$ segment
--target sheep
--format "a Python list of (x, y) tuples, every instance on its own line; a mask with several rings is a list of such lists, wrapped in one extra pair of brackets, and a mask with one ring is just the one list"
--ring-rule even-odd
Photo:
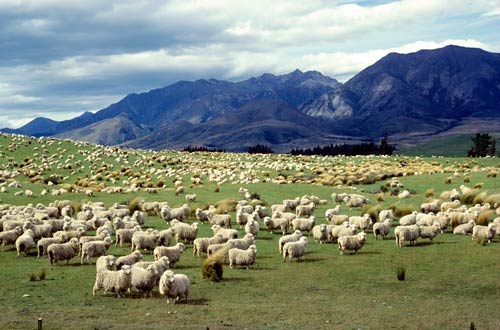
[(328, 220), (330, 224), (335, 225), (342, 225), (344, 222), (349, 221), (349, 217), (348, 215), (344, 215), (340, 214), (341, 215), (333, 215), (330, 220)]
[(162, 218), (166, 221), (170, 221), (174, 219), (176, 219), (182, 222), (183, 221), (187, 218), (185, 209), (183, 207), (177, 208), (171, 208), (167, 206), (163, 206), (161, 209), (160, 214)]
[(401, 192), (398, 194), (398, 198), (401, 199), (409, 198), (411, 195), (409, 191), (405, 189), (405, 190)]
[(431, 212), (436, 213), (440, 211), (441, 201), (439, 200), (434, 200), (434, 201), (421, 204), (421, 212), (424, 213), (429, 213)]
[(152, 251), (157, 245), (159, 237), (159, 233), (156, 229), (151, 232), (146, 232), (138, 231), (133, 234), (131, 245), (131, 251), (138, 250)]
[(287, 209), (286, 205), (280, 204), (273, 204), (275, 205), (271, 205), (271, 211), (273, 214), (277, 212), (286, 212), (287, 210)]
[[(138, 267), (146, 269), (149, 265), (154, 264), (157, 268), (160, 277), (166, 270), (170, 269), (170, 262), (168, 257), (164, 256), (158, 260), (150, 262), (145, 261), (141, 261), (134, 264), (133, 267)], [(159, 278), (158, 281), (156, 282), (159, 282)]]
[(316, 220), (314, 216), (310, 216), (309, 219), (299, 218), (294, 219), (291, 223), (291, 226), (293, 231), (298, 230), (310, 232), (316, 223)]
[(27, 256), (31, 248), (31, 247), (35, 245), (34, 237), (34, 233), (32, 229), (28, 229), (21, 235), (16, 239), (15, 244), (17, 252), (17, 256), (20, 256), (20, 252), (24, 252), (26, 256)]
[(37, 253), (37, 258), (39, 258), (42, 256), (44, 256), (47, 250), (48, 246), (54, 243), (65, 243), (60, 238), (46, 237), (42, 238), (37, 242), (37, 249), (38, 255)]
[(244, 212), (240, 209), (239, 208), (236, 212), (236, 221), (239, 226), (240, 229), (242, 229), (246, 224), (247, 223), (249, 214)]
[(315, 208), (315, 204), (312, 202), (306, 205), (298, 205), (296, 209), (296, 215), (297, 217), (302, 216), (312, 216), (314, 212)]
[(227, 241), (227, 240), (237, 238), (238, 236), (238, 231), (234, 229), (231, 229), (223, 228), (219, 225), (214, 225), (211, 227), (211, 231), (212, 229), (214, 235), (218, 233), (222, 236), (223, 239)]
[(185, 196), (185, 200), (188, 202), (192, 202), (196, 201), (197, 196), (195, 192), (194, 194), (186, 194)]
[(107, 255), (103, 256), (100, 256), (96, 261), (96, 272), (98, 273), (102, 270), (116, 270), (117, 267), (116, 262), (117, 261), (115, 256), (111, 255)]
[(174, 305), (176, 301), (184, 298), (187, 303), (188, 298), (190, 282), (188, 276), (184, 274), (174, 274), (171, 270), (167, 270), (169, 271), (164, 272), (160, 279), (159, 288), (160, 294), (164, 295), (167, 299), (167, 303), (171, 302), (170, 298), (172, 298), (172, 302)]
[(457, 234), (462, 235), (472, 234), (474, 225), (475, 225), (475, 221), (474, 220), (470, 220), (468, 223), (457, 225), (453, 230), (453, 234)]
[(155, 260), (159, 260), (161, 257), (166, 256), (169, 258), (170, 264), (171, 267), (175, 267), (175, 265), (180, 259), (185, 249), (185, 245), (182, 243), (177, 243), (175, 246), (171, 247), (158, 246), (154, 249), (153, 253)]
[(420, 234), (420, 230), (419, 226), (415, 225), (412, 225), (408, 226), (397, 226), (394, 231), (395, 235), (396, 243), (399, 247), (402, 247), (405, 241), (409, 241), (411, 243), (410, 244), (414, 245), (416, 240), (419, 238)]
[(159, 237), (157, 243), (160, 246), (169, 246), (171, 242), (173, 237), (174, 237), (174, 233), (172, 228), (168, 228), (159, 232)]
[(226, 249), (226, 256), (228, 250), (234, 246), (232, 244), (229, 239), (227, 242), (223, 243), (209, 245), (207, 249), (207, 256), (209, 256), (213, 254), (217, 251), (224, 249)]
[(231, 215), (229, 214), (216, 214), (212, 212), (209, 212), (208, 216), (210, 224), (215, 225), (225, 226), (227, 228), (231, 228)]
[(472, 240), (478, 239), (479, 240), (483, 239), (487, 239), (488, 243), (491, 243), (491, 240), (495, 237), (496, 233), (496, 224), (494, 223), (489, 223), (488, 226), (484, 226), (476, 225), (473, 227), (472, 234)]
[(343, 255), (346, 250), (354, 250), (356, 255), (358, 252), (364, 245), (366, 240), (366, 233), (363, 231), (355, 235), (339, 237), (338, 239), (338, 243), (340, 255)]
[(185, 225), (181, 225), (170, 228), (172, 229), (174, 234), (175, 234), (176, 240), (177, 242), (184, 241), (191, 244), (195, 240), (199, 230), (198, 224), (199, 223), (195, 222), (193, 224), (184, 226)]
[(404, 216), (399, 219), (399, 223), (402, 227), (403, 226), (415, 225), (416, 223), (417, 212), (415, 211), (411, 212), (413, 213)]
[(100, 235), (103, 231), (107, 231), (110, 235), (113, 234), (113, 229), (112, 222), (110, 221), (106, 221), (104, 225), (100, 226), (96, 231), (96, 235)]
[(117, 269), (121, 269), (123, 265), (127, 265), (131, 266), (141, 260), (143, 257), (140, 251), (135, 251), (130, 254), (125, 256), (119, 257), (116, 261), (116, 263)]
[(329, 223), (333, 217), (333, 216), (342, 214), (341, 213), (341, 209), (340, 205), (337, 205), (335, 208), (331, 209), (327, 209), (325, 212), (325, 218), (326, 218)]
[(84, 260), (85, 258), (89, 264), (90, 262), (90, 257), (98, 257), (106, 254), (108, 249), (112, 243), (111, 237), (107, 237), (102, 241), (97, 241), (85, 242), (81, 247), (81, 264), (84, 265)]
[(264, 218), (263, 222), (265, 226), (271, 233), (275, 230), (277, 229), (281, 229), (281, 230), (284, 236), (285, 235), (289, 227), (289, 223), (287, 219), (283, 218), (276, 218), (264, 217)]
[(307, 248), (308, 244), (308, 240), (307, 237), (302, 236), (298, 241), (292, 242), (288, 242), (283, 245), (282, 252), (285, 263), (286, 262), (286, 258), (287, 256), (290, 262), (292, 258), (297, 258), (298, 262), (302, 256), (305, 255)]
[(432, 242), (435, 236), (436, 237), (440, 229), (439, 225), (435, 224), (437, 225), (429, 225), (431, 226), (425, 225), (419, 226), (420, 230), (420, 238), (429, 238)]
[(50, 237), (52, 233), (52, 228), (51, 224), (46, 224), (36, 225), (30, 222), (26, 222), (23, 226), (23, 231), (27, 231), (25, 230), (30, 229), (33, 231), (34, 235), (34, 239), (39, 239), (43, 237)]
[(69, 242), (63, 243), (56, 243), (50, 244), (47, 248), (47, 253), (49, 257), (50, 264), (52, 265), (62, 260), (66, 260), (66, 264), (68, 264), (69, 260), (77, 256), (80, 248), (80, 245), (77, 238), (71, 238)]
[(298, 241), (302, 236), (302, 232), (299, 230), (297, 230), (292, 233), (293, 234), (287, 235), (283, 235), (285, 236), (280, 237), (279, 242), (279, 251), (281, 255), (283, 252), (283, 246), (288, 242), (293, 242)]
[(98, 290), (102, 290), (112, 292), (114, 292), (118, 295), (115, 297), (119, 298), (121, 293), (125, 293), (131, 286), (132, 272), (131, 266), (125, 265), (122, 269), (117, 271), (109, 270), (103, 270), (97, 273), (96, 274), (96, 280), (93, 289), (93, 296), (95, 296)]
[(351, 224), (350, 226), (348, 222), (343, 223), (345, 224), (340, 225), (336, 225), (332, 228), (331, 233), (331, 240), (336, 243), (340, 237), (347, 236), (351, 236), (356, 234), (357, 232), (357, 228), (355, 224)]
[(141, 226), (143, 226), (145, 223), (146, 215), (145, 213), (138, 210), (135, 210), (131, 217), (132, 222), (133, 221), (135, 221)]
[(78, 239), (85, 234), (86, 230), (84, 228), (80, 227), (75, 230), (62, 231), (58, 231), (53, 234), (53, 237), (63, 239), (61, 240), (67, 241), (71, 239), (72, 238), (76, 238)]
[(260, 226), (258, 222), (258, 221), (251, 219), (250, 218), (245, 226), (245, 233), (249, 234), (250, 233), (254, 235), (252, 236), (257, 236), (260, 230)]
[(327, 226), (326, 224), (321, 224), (313, 227), (312, 230), (313, 237), (315, 241), (320, 243), (321, 244), (322, 244), (328, 241), (328, 237)]
[(368, 229), (373, 223), (369, 214), (368, 215), (367, 213), (362, 216), (351, 216), (349, 219), (349, 224), (353, 224), (360, 228), (361, 231), (364, 231)]
[(234, 248), (243, 249), (241, 250), (246, 250), (250, 245), (254, 244), (254, 235), (251, 233), (247, 233), (243, 238), (239, 239), (232, 239), (228, 241)]
[(347, 206), (351, 209), (354, 207), (360, 207), (364, 205), (369, 203), (369, 199), (361, 195), (353, 194), (346, 196), (343, 200)]
[(245, 266), (248, 270), (248, 266), (254, 264), (255, 262), (257, 250), (256, 245), (252, 244), (246, 249), (233, 248), (229, 249), (228, 253), (229, 267), (231, 268), (235, 268), (235, 266)]
[(212, 245), (213, 244), (218, 244), (223, 243), (225, 242), (220, 234), (217, 234), (212, 237), (208, 237), (196, 238), (193, 242), (193, 256), (197, 255), (199, 258), (202, 252), (206, 253), (207, 251), (208, 246)]
[(446, 216), (442, 215), (444, 216), (437, 216), (433, 218), (433, 222), (432, 225), (438, 225), (441, 233), (444, 233), (444, 230), (446, 230), (450, 222), (450, 219)]
[(123, 243), (131, 243), (132, 239), (134, 233), (141, 230), (141, 226), (135, 226), (134, 228), (130, 229), (120, 229), (116, 230), (116, 240), (115, 245), (116, 247), (119, 243), (121, 248)]
[(261, 205), (256, 205), (255, 207), (255, 211), (259, 216), (261, 218), (265, 218), (263, 217), (269, 216), (269, 212), (268, 208)]
[(8, 244), (15, 244), (16, 241), (19, 236), (23, 234), (23, 229), (19, 226), (14, 227), (16, 228), (6, 231), (0, 232), (0, 241), (2, 244), (2, 251), (4, 251), (4, 246)]
[(198, 221), (200, 221), (202, 224), (206, 222), (209, 222), (209, 213), (208, 211), (204, 211), (200, 208), (197, 208), (195, 212), (195, 215)]
[(102, 241), (107, 237), (110, 237), (110, 234), (106, 231), (104, 231), (99, 234), (100, 235), (92, 236), (83, 236), (79, 238), (80, 247), (82, 247), (83, 244), (87, 242)]
[(373, 232), (376, 240), (377, 238), (378, 240), (378, 235), (381, 235), (384, 240), (388, 234), (389, 234), (391, 226), (392, 220), (391, 218), (386, 218), (385, 220), (381, 222), (377, 222), (373, 224)]
[(444, 212), (448, 210), (449, 209), (456, 209), (460, 207), (461, 205), (460, 200), (455, 200), (451, 202), (443, 202), (440, 207), (441, 212)]
[(394, 219), (394, 214), (392, 210), (388, 209), (384, 210), (382, 210), (379, 212), (378, 219), (379, 222), (383, 222), (387, 219), (395, 220)]
[(416, 224), (422, 226), (430, 226), (434, 223), (435, 214), (432, 212), (428, 213), (418, 213), (416, 217)]
[(140, 267), (132, 267), (131, 270), (132, 271), (131, 286), (139, 291), (143, 292), (145, 297), (152, 296), (152, 290), (156, 285), (160, 277), (159, 272), (156, 265), (152, 264), (145, 269)]

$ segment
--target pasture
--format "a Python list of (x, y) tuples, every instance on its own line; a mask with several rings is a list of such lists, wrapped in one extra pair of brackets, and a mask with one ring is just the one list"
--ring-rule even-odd
[[(231, 269), (225, 263), (223, 280), (217, 283), (201, 278), (202, 259), (193, 255), (190, 243), (173, 272), (187, 274), (191, 281), (189, 301), (171, 305), (155, 288), (152, 298), (144, 298), (137, 291), (117, 299), (114, 294), (99, 291), (95, 297), (91, 293), (95, 278), (95, 257), (91, 265), (81, 265), (78, 257), (51, 267), (47, 257), (37, 258), (35, 248), (26, 256), (17, 257), (15, 247), (9, 244), (0, 255), (0, 301), (3, 311), (0, 316), (0, 329), (35, 329), (38, 317), (44, 318), (44, 329), (401, 329), (469, 329), (472, 323), (479, 329), (500, 329), (500, 238), (496, 237), (491, 244), (478, 244), (469, 236), (453, 235), (451, 226), (433, 240), (419, 239), (415, 246), (405, 245), (401, 248), (395, 244), (394, 228), (398, 223), (397, 215), (389, 235), (385, 240), (375, 238), (371, 229), (367, 230), (367, 241), (358, 254), (339, 255), (338, 244), (319, 244), (310, 236), (307, 252), (300, 261), (284, 262), (278, 251), (279, 234), (267, 232), (261, 221), (256, 241), (258, 251), (255, 264), (246, 269)], [(343, 215), (360, 215), (372, 207), (419, 211), (421, 204), (461, 185), (477, 188), (476, 203), (498, 198), (500, 187), (498, 158), (473, 159), (461, 158), (373, 157), (294, 157), (286, 155), (267, 155), (161, 152), (128, 150), (50, 139), (0, 135), (1, 211), (9, 206), (44, 205), (60, 200), (70, 200), (76, 211), (88, 201), (102, 201), (107, 208), (116, 203), (130, 205), (140, 200), (166, 202), (173, 208), (186, 203), (185, 194), (197, 193), (196, 201), (188, 203), (192, 211), (188, 223), (195, 222), (194, 210), (214, 205), (229, 212), (241, 238), (245, 232), (236, 226), (234, 209), (228, 209), (229, 201), (246, 199), (242, 187), (268, 207), (296, 197), (313, 195), (327, 201), (327, 205), (318, 205), (314, 212), (317, 224), (326, 223), (325, 210), (336, 206), (331, 197), (332, 193), (358, 193), (370, 199), (369, 207), (350, 208), (340, 202)], [(411, 193), (410, 198), (398, 199), (395, 187), (387, 187), (392, 177), (396, 177)], [(157, 215), (146, 217), (145, 228), (166, 229), (170, 225)], [(130, 243), (118, 248), (113, 244), (107, 252), (118, 257), (130, 253)], [(200, 224), (199, 238), (212, 236), (209, 223)], [(406, 269), (405, 281), (399, 281), (395, 275), (399, 266)], [(489, 223), (500, 216), (493, 211), (487, 214)], [(184, 187), (184, 193), (176, 194), (176, 183)], [(153, 261), (152, 253), (143, 253), (145, 261)], [(34, 192), (32, 197), (26, 196), (26, 190)]]

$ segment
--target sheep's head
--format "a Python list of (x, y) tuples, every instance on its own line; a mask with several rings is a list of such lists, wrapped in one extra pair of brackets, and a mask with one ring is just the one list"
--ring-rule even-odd
[(124, 271), (122, 272), (129, 276), (131, 275), (131, 266), (127, 265), (123, 265), (121, 269), (121, 271)]

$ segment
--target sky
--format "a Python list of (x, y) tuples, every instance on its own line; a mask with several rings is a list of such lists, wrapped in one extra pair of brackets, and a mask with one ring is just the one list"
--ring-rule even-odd
[(285, 0), (198, 0), (104, 0), (69, 1), (65, 0), (0, 0), (0, 127), (17, 128), (37, 117), (46, 117), (56, 120), (70, 119), (87, 111), (95, 112), (117, 102), (129, 93), (139, 93), (166, 86), (180, 80), (215, 79), (238, 81), (266, 73), (284, 74), (297, 69), (304, 71), (315, 70), (343, 82), (391, 52), (408, 53), (424, 49), (435, 49), (450, 44), (480, 48), (500, 54), (500, 0), (352, 0), (309, 0), (305, 1)]

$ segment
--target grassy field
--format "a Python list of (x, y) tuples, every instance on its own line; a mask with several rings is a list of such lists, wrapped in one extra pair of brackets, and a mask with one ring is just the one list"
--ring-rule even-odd
[[(27, 257), (17, 257), (12, 245), (0, 254), (0, 303), (4, 310), (0, 317), (0, 329), (35, 329), (38, 317), (43, 318), (44, 329), (382, 329), (469, 329), (472, 321), (478, 329), (500, 329), (500, 238), (484, 246), (472, 241), (470, 237), (452, 235), (449, 230), (432, 241), (419, 240), (416, 246), (396, 247), (393, 231), (386, 240), (376, 240), (370, 229), (366, 244), (358, 255), (340, 256), (336, 245), (310, 242), (308, 252), (300, 262), (284, 262), (277, 245), (280, 235), (261, 230), (257, 239), (257, 262), (249, 270), (224, 268), (224, 280), (218, 284), (205, 280), (201, 276), (202, 258), (193, 257), (191, 244), (173, 271), (187, 274), (192, 282), (188, 303), (168, 305), (156, 288), (152, 298), (145, 299), (135, 292), (119, 299), (102, 292), (92, 297), (95, 265), (81, 265), (78, 259), (51, 268), (47, 258), (37, 259), (35, 250)], [(20, 171), (14, 179), (35, 193), (35, 197), (13, 196), (18, 189), (9, 188), (0, 198), (3, 204), (23, 205), (41, 203), (46, 205), (54, 200), (71, 199), (77, 207), (88, 200), (103, 201), (109, 207), (115, 202), (126, 203), (140, 197), (148, 201), (168, 201), (172, 207), (184, 204), (184, 195), (175, 195), (173, 181), (183, 179), (187, 193), (196, 193), (198, 197), (190, 208), (205, 207), (226, 199), (244, 199), (238, 189), (243, 187), (256, 194), (269, 206), (285, 199), (310, 194), (328, 200), (328, 204), (318, 207), (315, 214), (319, 223), (325, 223), (324, 210), (335, 206), (330, 197), (332, 192), (359, 192), (370, 198), (371, 204), (386, 208), (392, 205), (405, 205), (417, 211), (430, 187), (434, 189), (434, 196), (463, 184), (471, 187), (478, 184), (487, 195), (500, 194), (500, 180), (492, 175), (499, 172), (499, 159), (432, 158), (422, 159), (398, 156), (389, 158), (365, 157), (304, 157), (161, 153), (138, 151), (124, 151), (62, 141), (49, 142), (35, 139), (14, 139), (10, 136), (0, 136), (0, 169)], [(392, 175), (398, 175), (400, 181), (414, 194), (402, 201), (388, 193), (377, 195)], [(131, 193), (111, 194), (104, 192), (106, 187), (129, 186), (133, 182), (139, 182), (140, 189)], [(146, 221), (146, 227), (161, 229), (168, 228), (168, 223), (151, 215)], [(72, 191), (59, 196), (39, 195), (44, 188), (50, 191), (61, 187)], [(118, 256), (129, 254), (129, 244), (123, 248), (112, 246), (109, 253)], [(148, 186), (156, 187), (161, 180), (166, 184), (154, 195), (144, 191)], [(199, 237), (212, 236), (209, 224), (202, 224)], [(406, 268), (406, 280), (398, 281), (396, 271), (398, 267)], [(50, 186), (43, 181), (60, 174), (59, 184)], [(342, 204), (344, 214), (361, 214), (360, 208), (350, 210)], [(39, 170), (44, 156), (53, 157), (43, 171)], [(95, 197), (89, 198), (80, 189), (95, 189)], [(378, 166), (386, 173), (382, 176), (370, 175)], [(192, 177), (201, 177), (203, 184), (191, 185)], [(276, 184), (272, 180), (283, 180), (296, 183)], [(153, 260), (152, 254), (145, 254), (145, 260)], [(89, 158), (90, 153), (100, 153), (99, 157)], [(46, 275), (44, 280), (38, 280), (43, 271)]]

